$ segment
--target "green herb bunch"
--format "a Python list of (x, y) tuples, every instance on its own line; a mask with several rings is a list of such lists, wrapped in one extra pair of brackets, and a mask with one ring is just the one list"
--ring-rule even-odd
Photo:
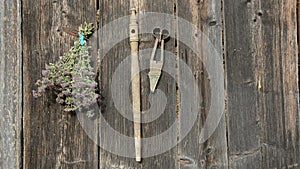
[[(89, 107), (97, 103), (99, 96), (96, 92), (97, 84), (95, 80), (95, 74), (91, 65), (91, 57), (89, 54), (89, 48), (86, 43), (87, 38), (91, 36), (94, 30), (93, 24), (89, 24), (85, 23), (84, 25), (79, 27), (79, 33), (84, 39), (79, 38), (69, 50), (69, 51), (62, 56), (60, 56), (58, 61), (45, 66), (45, 70), (42, 71), (42, 78), (36, 81), (37, 90), (33, 90), (33, 96), (36, 98), (40, 97), (45, 91), (49, 89), (53, 90), (56, 95), (56, 102), (57, 102), (64, 106), (64, 111), (68, 111), (67, 112), (79, 110), (80, 111), (84, 110), (89, 110)], [(88, 116), (93, 116), (92, 112), (87, 111)]]

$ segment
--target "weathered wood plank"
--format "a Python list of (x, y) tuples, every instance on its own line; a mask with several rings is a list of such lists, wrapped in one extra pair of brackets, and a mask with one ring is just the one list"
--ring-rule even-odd
[[(120, 93), (121, 106), (115, 104), (111, 94), (111, 90), (119, 90), (111, 87), (112, 77), (120, 64), (130, 55), (129, 39), (125, 39), (112, 48), (106, 56), (99, 56), (104, 57), (101, 66), (101, 83), (104, 100), (102, 112), (105, 119), (113, 129), (127, 136), (133, 137), (133, 123), (125, 118), (116, 108), (116, 105), (126, 111), (128, 100), (131, 96), (124, 96)], [(145, 158), (143, 156), (141, 163), (137, 163), (134, 158), (121, 157), (113, 154), (101, 148), (100, 163), (100, 169), (113, 168), (176, 168), (177, 164), (177, 148), (175, 148), (162, 154), (153, 157)], [(176, 120), (175, 103), (175, 93), (176, 95), (175, 81), (164, 72), (157, 88), (163, 91), (168, 99), (165, 111), (159, 118), (152, 122), (142, 124), (142, 137), (151, 137), (161, 133), (169, 127)], [(102, 26), (103, 26), (122, 16), (129, 15), (130, 6), (129, 1), (120, 1), (116, 2), (106, 1), (100, 1), (101, 14), (102, 22)], [(139, 12), (162, 12), (172, 14), (173, 12), (173, 1), (166, 1), (148, 1), (137, 1), (136, 6)], [(141, 82), (142, 108), (144, 111), (150, 109), (149, 100), (149, 96), (150, 92), (149, 81), (147, 74), (149, 70), (146, 70), (141, 73)], [(153, 47), (154, 39), (152, 35), (148, 36), (148, 38), (142, 38), (148, 35), (141, 35), (141, 41), (140, 50)], [(149, 60), (151, 53), (143, 53), (146, 55), (140, 56), (140, 64), (143, 65), (149, 64)], [(165, 48), (169, 51), (174, 52), (175, 48), (174, 45), (175, 41), (170, 40), (166, 44)], [(107, 46), (109, 39), (99, 39), (99, 46), (103, 48), (109, 47), (111, 46)], [(112, 144), (116, 147), (120, 147), (129, 146), (119, 140), (113, 140)], [(147, 151), (151, 151), (152, 147), (150, 146), (147, 147), (142, 141), (142, 157)], [(122, 77), (125, 78), (130, 78), (130, 68), (128, 71), (124, 71)], [(108, 135), (100, 135), (102, 141), (111, 139)], [(114, 32), (112, 38), (120, 36), (120, 32)], [(129, 25), (120, 25), (125, 30), (127, 30)], [(121, 80), (123, 79), (118, 79), (118, 83), (127, 83)], [(153, 145), (152, 146), (162, 147), (165, 145)], [(173, 133), (175, 140), (176, 138), (176, 132)], [(175, 71), (175, 65), (173, 65), (174, 73)], [(145, 41), (142, 39), (151, 39)], [(105, 121), (101, 121), (102, 125)], [(155, 107), (157, 105), (151, 105)], [(145, 20), (140, 22), (145, 22)]]
[[(227, 74), (228, 114), (228, 147), (230, 159), (230, 167), (239, 166), (246, 167), (246, 165), (238, 164), (241, 162), (253, 164), (247, 168), (262, 168), (261, 163), (256, 163), (255, 159), (248, 155), (248, 152), (259, 150), (260, 146), (260, 136), (261, 130), (258, 123), (257, 95), (257, 89), (255, 71), (255, 67), (256, 65), (255, 60), (257, 47), (257, 43), (255, 35), (257, 30), (256, 22), (257, 22), (256, 14), (257, 10), (254, 1), (230, 1), (224, 0), (225, 25), (226, 63)], [(247, 160), (240, 161), (239, 158), (230, 158), (233, 156), (238, 156)]]
[[(125, 101), (118, 105), (113, 101), (112, 91), (117, 89), (112, 88), (111, 84), (113, 76), (120, 63), (130, 55), (130, 48), (129, 39), (122, 40), (114, 46), (109, 46), (112, 39), (116, 38), (123, 33), (118, 31), (110, 32), (114, 29), (104, 29), (105, 26), (116, 19), (130, 14), (129, 7), (131, 2), (127, 1), (112, 1), (107, 0), (103, 1), (99, 1), (100, 17), (99, 48), (99, 52), (101, 60), (100, 65), (100, 73), (101, 93), (103, 97), (103, 101), (101, 109), (101, 112), (104, 119), (101, 119), (100, 126), (100, 145), (107, 141), (113, 148), (109, 149), (109, 147), (101, 147), (100, 152), (100, 161), (99, 168), (104, 169), (131, 168), (138, 168), (139, 163), (135, 162), (135, 158), (122, 157), (112, 153), (108, 150), (125, 147), (128, 145), (120, 140), (113, 139), (109, 132), (107, 135), (102, 133), (102, 128), (104, 123), (107, 123), (114, 130), (125, 136), (133, 137), (133, 123), (127, 119), (117, 110), (116, 106), (124, 107), (121, 109), (126, 110)], [(130, 67), (127, 71), (123, 72), (125, 78), (130, 78)], [(131, 96), (126, 96), (120, 94), (121, 100), (127, 100)], [(128, 25), (120, 25), (124, 30), (128, 30)], [(106, 48), (111, 50), (106, 53), (101, 52)], [(125, 83), (122, 79), (119, 83)]]
[[(297, 168), (299, 165), (299, 119), (299, 106), (297, 74), (297, 61), (296, 4), (296, 0), (284, 1), (230, 1), (224, 0), (225, 9), (226, 43), (226, 59), (228, 83), (228, 123), (229, 143), (230, 167), (235, 168)], [(259, 158), (261, 163), (256, 163)]]
[[(298, 0), (297, 1), (297, 35), (298, 51), (298, 78), (299, 76), (300, 74), (300, 51), (299, 53), (300, 45), (300, 1)], [(300, 90), (300, 86), (299, 84), (300, 82), (300, 78), (299, 78), (298, 79), (298, 87), (299, 87), (298, 91)]]
[[(63, 136), (63, 147), (65, 150), (65, 155), (62, 156), (62, 160), (63, 160), (61, 168), (79, 169), (83, 169), (98, 168), (99, 154), (98, 156), (97, 134), (93, 135), (89, 135), (94, 138), (89, 138), (85, 130), (89, 127), (90, 132), (98, 133), (98, 129), (97, 125), (98, 123), (97, 119), (84, 121), (79, 122), (76, 116), (68, 115), (62, 118), (65, 119), (66, 124)], [(65, 8), (69, 8), (65, 14), (66, 25), (70, 28), (74, 28), (76, 29), (79, 25), (84, 23), (85, 21), (89, 23), (95, 23), (96, 21), (97, 4), (96, 0), (86, 1), (74, 1), (70, 0), (72, 1), (67, 1), (67, 5), (62, 6)], [(91, 47), (90, 53), (91, 53), (93, 61), (97, 60), (97, 50), (98, 44), (97, 33), (95, 32), (88, 42)], [(80, 125), (85, 125), (84, 130)], [(82, 111), (78, 113), (83, 113)], [(93, 65), (96, 66), (96, 64)]]
[(21, 2), (17, 0), (11, 1), (1, 1), (0, 4), (0, 79), (1, 83), (0, 92), (0, 118), (1, 116), (0, 124), (0, 169), (15, 168), (21, 168), (22, 166), (22, 102), (22, 57), (21, 34), (21, 12), (20, 8)]
[(230, 157), (230, 161), (232, 161), (232, 162), (229, 168), (238, 169), (248, 168), (261, 169), (262, 163), (261, 156), (261, 152), (259, 151), (250, 152), (249, 154), (240, 155), (232, 156)]
[[(163, 149), (172, 144), (177, 142), (177, 136), (178, 132), (177, 129), (171, 130), (172, 126), (177, 126), (176, 101), (176, 41), (175, 37), (171, 37), (165, 42), (164, 51), (164, 64), (162, 73), (159, 81), (156, 87), (156, 92), (151, 95), (150, 88), (150, 83), (148, 75), (149, 70), (146, 70), (141, 73), (142, 93), (142, 110), (147, 112), (142, 115), (142, 119), (148, 117), (150, 113), (155, 114), (161, 114), (158, 118), (143, 124), (142, 128), (143, 130), (143, 137), (152, 137), (159, 143), (155, 145), (143, 145), (144, 152), (148, 151), (153, 152), (154, 146)], [(142, 15), (145, 12), (154, 12), (159, 14), (157, 18), (155, 16), (152, 19), (140, 18), (141, 25), (140, 29), (150, 28), (149, 32), (158, 27), (161, 29), (167, 29), (171, 35), (176, 35), (176, 21), (171, 21), (162, 17), (163, 14), (174, 15), (175, 11), (174, 8), (175, 0), (163, 0), (159, 1), (147, 0), (141, 0), (139, 3), (139, 10)], [(162, 151), (165, 153), (155, 155), (151, 157), (144, 159), (142, 167), (145, 168), (178, 168), (178, 147), (176, 144), (169, 150)], [(141, 56), (141, 62), (144, 64), (150, 64), (150, 58), (155, 39), (152, 34), (144, 34), (141, 38), (141, 43), (140, 50), (150, 50)], [(163, 92), (166, 99), (166, 103), (163, 102), (163, 96), (158, 98), (158, 91)], [(156, 59), (158, 59), (161, 53), (157, 50), (156, 55)], [(167, 133), (168, 128), (170, 132), (164, 136), (159, 134)], [(161, 107), (165, 107), (162, 111), (158, 109)], [(162, 140), (167, 141), (163, 144)], [(157, 103), (154, 99), (159, 100)], [(159, 45), (157, 49), (161, 49)]]
[(226, 37), (226, 51), (227, 81), (228, 85), (227, 90), (228, 96), (229, 140), (229, 148), (231, 153), (239, 153), (259, 148), (259, 136), (260, 130), (257, 122), (257, 116), (256, 112), (257, 108), (256, 100), (257, 96), (257, 88), (255, 84), (255, 65), (254, 54), (255, 46), (251, 45), (253, 33), (252, 28), (255, 23), (253, 23), (253, 18), (252, 13), (255, 9), (249, 9), (248, 3), (233, 1), (225, 1), (225, 15)]
[[(180, 145), (180, 166), (182, 169), (199, 168), (227, 168), (228, 164), (227, 159), (226, 123), (224, 113), (222, 116), (218, 126), (211, 137), (204, 143), (200, 143), (200, 134), (208, 116), (211, 104), (214, 104), (210, 97), (211, 91), (210, 82), (206, 66), (203, 62), (191, 48), (188, 44), (179, 43), (179, 58), (187, 64), (193, 73), (198, 90), (195, 87), (193, 93), (199, 92), (200, 98), (191, 102), (181, 100), (180, 115), (180, 119), (189, 114), (183, 110), (188, 110), (187, 107), (192, 107), (196, 105), (200, 108), (197, 115), (197, 119), (192, 129), (187, 136), (183, 140)], [(204, 51), (209, 47), (200, 44), (207, 44), (206, 40), (209, 40), (218, 52), (218, 57), (222, 58), (222, 24), (221, 1), (207, 1), (189, 1), (188, 3), (183, 1), (177, 1), (177, 12), (178, 17), (185, 19), (202, 32), (188, 32), (185, 34), (178, 36), (189, 36), (187, 38), (195, 39), (201, 36), (203, 37), (198, 45), (194, 44), (192, 46), (204, 52), (200, 53), (206, 55), (213, 54)], [(179, 88), (184, 88), (189, 78), (186, 76), (186, 72), (179, 65), (179, 79), (180, 81)], [(184, 28), (184, 26), (179, 26), (179, 28)], [(179, 31), (177, 32), (184, 32), (184, 30)], [(206, 56), (209, 57), (217, 57), (215, 56)], [(204, 36), (207, 36), (207, 39)]]
[[(76, 116), (63, 112), (60, 106), (55, 103), (55, 98), (52, 93), (48, 93), (40, 99), (33, 99), (31, 91), (35, 88), (34, 83), (41, 75), (41, 71), (44, 67), (46, 63), (53, 62), (66, 52), (76, 39), (62, 31), (65, 29), (77, 29), (79, 25), (85, 21), (94, 23), (96, 15), (96, 1), (49, 1), (45, 0), (39, 1), (23, 1), (23, 22), (24, 66), (24, 145), (24, 168), (97, 168), (98, 164), (98, 149), (95, 143), (91, 140), (87, 136), (80, 126)], [(97, 46), (95, 38), (92, 43), (94, 50)]]
[(264, 132), (261, 136), (263, 168), (297, 168), (300, 166), (299, 119), (299, 103), (298, 80), (297, 36), (296, 0), (289, 0), (285, 1), (278, 1), (272, 3), (267, 1), (261, 1), (261, 8), (258, 14), (261, 19), (261, 49), (258, 55), (263, 58), (256, 63), (259, 64), (258, 77), (261, 77), (261, 90), (259, 90), (259, 107), (260, 112), (261, 126)]

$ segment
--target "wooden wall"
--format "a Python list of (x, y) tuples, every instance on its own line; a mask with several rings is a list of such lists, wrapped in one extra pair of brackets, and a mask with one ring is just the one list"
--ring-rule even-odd
[[(98, 15), (100, 28), (116, 19), (130, 14), (129, 10), (130, 2), (123, 0), (13, 0), (0, 2), (0, 117), (0, 169), (22, 168), (31, 169), (36, 168), (113, 169), (134, 169), (138, 168), (155, 169), (179, 168), (183, 169), (218, 168), (257, 169), (300, 168), (300, 134), (297, 33), (297, 0), (271, 0), (267, 1), (257, 0), (192, 0), (188, 1), (176, 0), (137, 0), (138, 12), (157, 12), (170, 14), (187, 20), (203, 32), (220, 53), (219, 57), (224, 59), (224, 83), (226, 107), (217, 129), (205, 143), (200, 143), (199, 136), (212, 103), (210, 81), (206, 68), (193, 51), (177, 39), (171, 38), (166, 44), (166, 50), (174, 54), (177, 60), (183, 60), (192, 70), (201, 94), (200, 110), (197, 116), (196, 122), (189, 134), (176, 146), (163, 154), (143, 159), (142, 163), (138, 163), (132, 158), (121, 157), (110, 153), (99, 146), (86, 134), (75, 115), (62, 112), (62, 108), (56, 104), (54, 94), (48, 93), (39, 99), (33, 99), (31, 92), (35, 88), (34, 83), (40, 76), (45, 63), (54, 62), (61, 55), (66, 52), (76, 39), (65, 32), (66, 29), (76, 29), (83, 21), (95, 22)], [(114, 105), (110, 91), (112, 76), (117, 67), (130, 53), (130, 45), (126, 39), (116, 45), (105, 57), (101, 63), (95, 64), (99, 74), (100, 89), (103, 99), (100, 109), (107, 122), (116, 130), (125, 135), (133, 136), (133, 123), (120, 115)], [(184, 84), (186, 77), (181, 74), (180, 67), (174, 64), (169, 66), (176, 74), (177, 80), (164, 72), (157, 88), (166, 94), (168, 101), (164, 112), (156, 121), (142, 125), (143, 136), (147, 137), (161, 133), (177, 120), (178, 124), (182, 121), (181, 102), (177, 89)], [(149, 107), (149, 81), (146, 70), (141, 75), (142, 109), (146, 111)], [(95, 33), (89, 42), (92, 54), (96, 57), (98, 48), (106, 45), (107, 39), (99, 39), (100, 35)], [(141, 50), (153, 47), (153, 38), (142, 34), (143, 40), (140, 44)], [(101, 121), (94, 119), (92, 126), (101, 125)], [(180, 138), (180, 127), (173, 137)], [(172, 31), (178, 32), (176, 22)], [(122, 142), (114, 141), (113, 143), (122, 146)], [(99, 132), (96, 126), (93, 131)]]

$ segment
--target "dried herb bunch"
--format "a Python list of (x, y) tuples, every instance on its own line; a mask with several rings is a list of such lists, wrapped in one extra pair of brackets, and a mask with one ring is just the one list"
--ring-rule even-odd
[[(45, 70), (42, 71), (42, 78), (36, 81), (37, 90), (33, 90), (33, 96), (36, 98), (40, 97), (45, 91), (49, 89), (53, 90), (56, 95), (56, 101), (64, 106), (64, 111), (68, 111), (67, 112), (79, 110), (80, 111), (85, 110), (89, 110), (89, 107), (96, 103), (99, 96), (96, 92), (97, 84), (95, 80), (95, 74), (91, 65), (91, 57), (88, 51), (90, 47), (85, 42), (92, 34), (94, 30), (93, 24), (84, 23), (84, 25), (79, 27), (79, 33), (78, 31), (79, 38), (69, 50), (69, 51), (62, 56), (60, 56), (58, 61), (45, 66)], [(90, 111), (86, 111), (88, 116), (92, 116), (94, 114)]]

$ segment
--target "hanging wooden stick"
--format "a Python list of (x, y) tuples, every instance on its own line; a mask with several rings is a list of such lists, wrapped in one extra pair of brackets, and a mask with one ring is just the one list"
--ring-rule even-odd
[(140, 83), (139, 66), (138, 45), (139, 38), (138, 37), (138, 24), (136, 14), (136, 9), (132, 7), (131, 11), (132, 13), (130, 19), (130, 26), (129, 24), (130, 31), (130, 35), (131, 55), (131, 70), (132, 90), (132, 97), (134, 124), (134, 129), (135, 145), (136, 161), (140, 162), (141, 160), (141, 124), (140, 103)]

